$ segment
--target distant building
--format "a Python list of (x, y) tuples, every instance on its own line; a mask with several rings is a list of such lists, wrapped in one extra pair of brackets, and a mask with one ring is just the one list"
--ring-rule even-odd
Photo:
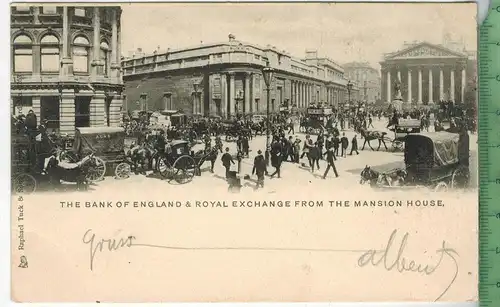
[(352, 62), (343, 65), (345, 72), (345, 77), (352, 81), (357, 83), (360, 91), (359, 94), (362, 100), (366, 101), (368, 103), (373, 103), (381, 98), (381, 92), (380, 90), (381, 86), (380, 75), (378, 70), (370, 66), (369, 62)]
[(476, 72), (477, 59), (474, 52), (467, 51), (463, 44), (452, 41), (446, 36), (443, 44), (438, 45), (427, 42), (406, 42), (401, 50), (385, 55), (383, 60), (380, 64), (382, 69), (382, 98), (389, 103), (394, 97), (394, 86), (398, 79), (401, 83), (401, 90), (403, 98), (406, 102), (411, 102), (421, 104), (432, 104), (441, 100), (451, 100), (464, 103), (468, 96), (467, 94), (468, 88), (475, 88)]
[(119, 125), (122, 117), (121, 110), (123, 104), (122, 95), (123, 86), (120, 69), (120, 22), (121, 8), (111, 6), (100, 7), (40, 6), (19, 6), (11, 6), (11, 41), (12, 45), (11, 72), (11, 111), (13, 115), (26, 114), (31, 108), (39, 119), (47, 119), (49, 128), (64, 133), (74, 133), (75, 127), (115, 126)]
[[(344, 76), (344, 69), (332, 60), (318, 56), (316, 51), (308, 51), (305, 59), (294, 58), (288, 53), (271, 46), (263, 47), (239, 41), (231, 34), (227, 42), (210, 44), (206, 43), (193, 47), (162, 52), (158, 50), (149, 55), (136, 54), (122, 61), (126, 94), (126, 110), (145, 109), (153, 110), (164, 109), (182, 110), (185, 114), (200, 114), (208, 116), (220, 116), (226, 118), (239, 114), (266, 113), (267, 94), (262, 72), (267, 62), (275, 69), (274, 79), (270, 92), (270, 107), (272, 112), (277, 112), (282, 104), (302, 109), (313, 103), (321, 102), (333, 105), (344, 103), (347, 98), (346, 88), (347, 80)], [(353, 95), (357, 94), (359, 89), (353, 88)]]

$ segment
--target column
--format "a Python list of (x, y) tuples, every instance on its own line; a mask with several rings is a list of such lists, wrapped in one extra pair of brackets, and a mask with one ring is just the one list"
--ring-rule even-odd
[(422, 69), (420, 66), (418, 69), (418, 99), (417, 103), (420, 104), (422, 104)]
[(223, 74), (221, 74), (221, 87), (222, 92), (221, 99), (221, 115), (223, 118), (227, 118), (228, 100), (228, 92), (227, 75)]
[(450, 91), (449, 89), (450, 95), (450, 100), (455, 101), (455, 70), (452, 68), (450, 72)]
[(123, 104), (123, 99), (122, 95), (118, 94), (115, 94), (111, 102), (110, 106), (110, 110), (109, 114), (110, 118), (110, 126), (116, 127), (120, 125), (122, 117), (121, 112), (121, 108)]
[(254, 113), (255, 111), (255, 98), (256, 100), (255, 93), (255, 75), (253, 72), (251, 75), (250, 73), (251, 85), (250, 104), (249, 108), (251, 113)]
[[(99, 127), (104, 125), (105, 105), (105, 95), (104, 91), (96, 91), (93, 96), (90, 103), (90, 123), (91, 127)], [(73, 109), (74, 107), (74, 99), (73, 101)]]
[(391, 74), (390, 70), (387, 70), (386, 75), (387, 73), (387, 102), (391, 102), (392, 101), (391, 92)]
[(200, 92), (198, 94), (199, 108), (199, 112), (203, 115), (205, 115), (204, 98), (204, 89), (202, 88)]
[(466, 72), (465, 67), (462, 67), (461, 74), (461, 99), (462, 103), (465, 103), (465, 96), (466, 78)]
[(111, 50), (111, 61), (110, 65), (111, 69), (111, 77), (114, 78), (118, 78), (120, 66), (120, 61), (118, 53), (118, 34), (117, 15), (117, 11), (113, 7), (112, 12), (112, 18), (111, 22), (112, 27)]
[(440, 66), (439, 84), (439, 100), (444, 100), (444, 76), (443, 67)]
[[(65, 89), (61, 91), (60, 107), (59, 105), (60, 112), (59, 117), (60, 115), (60, 133), (74, 134), (75, 126), (75, 95), (73, 90)], [(92, 113), (92, 108), (91, 111)]]
[(410, 103), (412, 102), (412, 72), (410, 68), (408, 70), (408, 84), (407, 89), (408, 87), (408, 91), (407, 96), (408, 94), (407, 102)]
[(67, 6), (63, 6), (63, 22), (62, 45), (62, 52), (61, 65), (60, 76), (67, 76), (71, 74), (73, 70), (72, 67), (73, 61), (70, 55), (69, 48), (69, 41), (70, 37), (69, 32), (69, 15)]
[(245, 73), (244, 80), (244, 108), (243, 113), (246, 114), (250, 113), (250, 75), (251, 77), (250, 73)]
[(235, 87), (234, 89), (235, 74), (236, 73), (233, 72), (229, 73), (229, 107), (228, 118), (230, 118), (235, 112)]
[(94, 7), (94, 15), (93, 22), (94, 20), (93, 29), (93, 59), (92, 64), (91, 64), (94, 68), (92, 72), (94, 79), (93, 77), (94, 81), (98, 75), (102, 74), (102, 63), (100, 63), (100, 58), (99, 60), (100, 54), (100, 8), (98, 7)]
[(429, 86), (428, 90), (429, 96), (428, 100), (428, 104), (433, 104), (433, 72), (432, 67), (429, 67), (429, 82), (428, 86)]
[[(32, 109), (37, 117), (38, 120), (37, 125), (39, 125), (41, 117), (40, 118), (41, 112), (41, 100), (40, 102), (41, 97), (39, 96), (32, 96)], [(12, 108), (11, 109), (12, 111)]]
[(402, 79), (401, 78), (401, 72), (399, 69), (397, 72), (397, 79), (400, 83)]

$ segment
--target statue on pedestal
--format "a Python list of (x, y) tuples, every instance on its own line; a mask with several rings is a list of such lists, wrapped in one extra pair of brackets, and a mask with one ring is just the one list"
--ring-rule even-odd
[(396, 80), (394, 84), (394, 90), (395, 94), (394, 98), (392, 102), (392, 107), (393, 109), (398, 111), (402, 111), (403, 105), (403, 100), (401, 92), (401, 82), (400, 80)]

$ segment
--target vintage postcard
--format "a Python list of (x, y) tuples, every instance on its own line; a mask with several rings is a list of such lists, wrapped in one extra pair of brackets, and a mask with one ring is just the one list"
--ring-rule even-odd
[(22, 302), (290, 302), (477, 301), (478, 217), (476, 3), (423, 4), (379, 3), (215, 3), (33, 4), (11, 5), (11, 38), (12, 264), (12, 300)]

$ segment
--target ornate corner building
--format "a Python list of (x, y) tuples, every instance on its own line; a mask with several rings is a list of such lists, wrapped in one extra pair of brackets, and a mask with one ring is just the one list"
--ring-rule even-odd
[(11, 6), (11, 111), (14, 116), (33, 110), (40, 121), (46, 118), (48, 128), (63, 133), (73, 134), (76, 127), (118, 126), (122, 120), (123, 90), (120, 61), (120, 26), (121, 8), (113, 6), (96, 7), (46, 6)]
[(379, 71), (371, 66), (368, 62), (351, 62), (343, 65), (345, 72), (347, 78), (354, 81), (358, 85), (360, 92), (360, 98), (370, 104), (377, 102), (381, 97), (381, 83)]
[[(348, 100), (347, 81), (342, 67), (328, 58), (320, 58), (315, 50), (308, 51), (304, 59), (293, 58), (289, 53), (269, 45), (264, 47), (236, 40), (233, 35), (229, 35), (229, 41), (225, 42), (200, 45), (176, 50), (156, 51), (148, 56), (141, 52), (122, 61), (125, 85), (127, 110), (180, 110), (189, 115), (220, 116), (224, 118), (230, 118), (236, 115), (255, 114), (265, 114), (267, 107), (267, 92), (262, 70), (268, 63), (276, 71), (269, 91), (271, 112), (279, 112), (281, 105), (301, 110), (306, 109), (309, 104), (322, 103), (334, 106), (343, 104)], [(351, 100), (357, 99), (359, 90), (355, 85), (351, 90)]]

